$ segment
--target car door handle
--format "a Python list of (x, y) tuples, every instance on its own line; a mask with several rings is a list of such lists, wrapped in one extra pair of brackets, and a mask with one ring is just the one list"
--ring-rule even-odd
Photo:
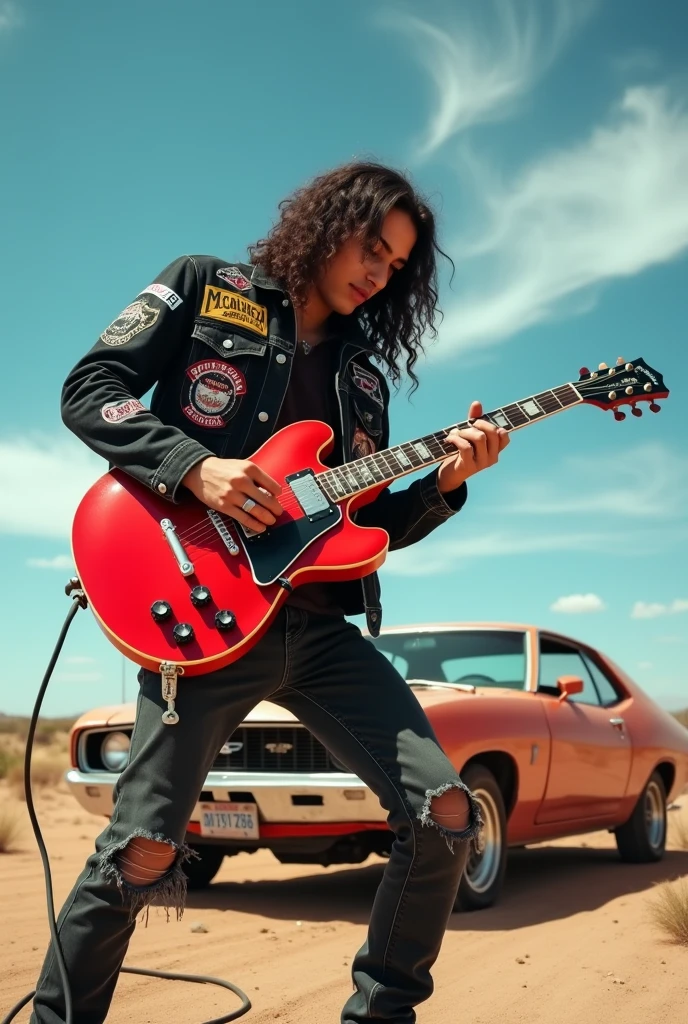
[(613, 717), (608, 720), (612, 726), (621, 732), (623, 732), (625, 728), (625, 722), (623, 718), (619, 717)]

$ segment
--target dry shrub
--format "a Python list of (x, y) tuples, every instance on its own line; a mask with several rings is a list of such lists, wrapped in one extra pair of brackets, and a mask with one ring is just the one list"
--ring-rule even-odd
[(674, 812), (669, 817), (669, 839), (680, 849), (688, 851), (688, 810), (685, 806)]
[(0, 807), (0, 854), (10, 852), (16, 848), (17, 842), (23, 831), (24, 822), (22, 809), (18, 804), (3, 803)]
[[(42, 749), (32, 757), (31, 774), (32, 787), (36, 789), (50, 788), (52, 789), (61, 788), (64, 774), (68, 767), (68, 760), (63, 752), (51, 749), (44, 753)], [(20, 799), (25, 799), (24, 784), (24, 767), (23, 759), (19, 762), (14, 764), (7, 774), (7, 781), (15, 795)]]
[(688, 947), (688, 880), (683, 879), (676, 882), (666, 882), (657, 887), (656, 895), (650, 905), (651, 914), (655, 924), (671, 941)]

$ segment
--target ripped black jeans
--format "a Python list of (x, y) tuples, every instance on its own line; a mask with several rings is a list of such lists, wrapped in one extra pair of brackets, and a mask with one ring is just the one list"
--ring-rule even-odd
[[(480, 827), (478, 805), (469, 793), (469, 826), (458, 833), (442, 828), (430, 816), (432, 798), (453, 787), (467, 790), (439, 745), (417, 698), (387, 659), (346, 619), (311, 614), (287, 604), (260, 642), (235, 664), (209, 674), (180, 680), (176, 706), (181, 718), (176, 726), (163, 725), (160, 676), (146, 670), (139, 674), (141, 687), (129, 763), (117, 783), (114, 813), (60, 913), (59, 932), (72, 987), (75, 1024), (97, 1024), (106, 1017), (138, 910), (154, 902), (182, 911), (185, 887), (181, 863), (190, 853), (184, 845), (185, 829), (218, 749), (259, 701), (267, 698), (293, 712), (343, 764), (359, 776), (380, 799), (396, 839), (373, 905), (367, 939), (352, 963), (354, 990), (341, 1012), (343, 1024), (380, 1020), (402, 1024), (415, 1021), (414, 1006), (431, 996), (433, 986), (430, 970), (438, 955), (467, 856), (468, 841)], [(156, 883), (141, 889), (127, 883), (118, 869), (117, 854), (136, 835), (169, 843), (178, 853), (171, 867)], [(35, 1024), (63, 1024), (65, 1013), (58, 969), (49, 949), (40, 977), (31, 1020)]]

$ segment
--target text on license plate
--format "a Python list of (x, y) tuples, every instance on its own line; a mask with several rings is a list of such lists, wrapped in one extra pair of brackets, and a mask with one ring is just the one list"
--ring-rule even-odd
[(259, 839), (259, 830), (257, 808), (256, 803), (212, 802), (199, 803), (201, 834), (205, 836), (239, 839)]

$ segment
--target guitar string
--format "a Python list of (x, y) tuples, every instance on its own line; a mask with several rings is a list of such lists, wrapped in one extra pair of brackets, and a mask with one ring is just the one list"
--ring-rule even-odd
[[(387, 454), (392, 457), (397, 466), (401, 464), (394, 453), (396, 448), (408, 457), (409, 453), (403, 450), (410, 447), (415, 457), (421, 459), (420, 464), (407, 473), (421, 468), (425, 465), (430, 466), (441, 460), (443, 454), (428, 461), (421, 458), (415, 448), (415, 443), (441, 445), (440, 434), (446, 434), (452, 429), (464, 429), (469, 423), (463, 422), (417, 439), (413, 442), (408, 442), (385, 449), (341, 466), (325, 470), (316, 476), (330, 476), (323, 484), (328, 485), (332, 479), (343, 478), (345, 486), (347, 482), (346, 474), (350, 474), (355, 484), (359, 484), (356, 474), (363, 476), (366, 471), (374, 478), (374, 474), (367, 468), (369, 464), (381, 472), (380, 460), (387, 471), (390, 467), (386, 460)], [(572, 397), (570, 391), (571, 385), (567, 383), (558, 387), (493, 411), (487, 414), (488, 417), (497, 415), (501, 412), (507, 417), (507, 421), (515, 420), (514, 426), (535, 422), (533, 418), (528, 417), (519, 406), (526, 404), (530, 400), (535, 400), (544, 411), (545, 415), (568, 408), (556, 393), (563, 390), (566, 397)], [(199, 521), (178, 534), (180, 539), (192, 543), (213, 535), (218, 530), (209, 519)], [(301, 512), (301, 506), (292, 491), (284, 501), (280, 499), (283, 509), (293, 514)], [(362, 490), (372, 488), (388, 479), (383, 470), (383, 479), (372, 483), (366, 482), (364, 477)], [(334, 503), (346, 500), (358, 493), (354, 490), (353, 494), (347, 494), (334, 498)], [(229, 513), (219, 513), (233, 519)], [(518, 424), (518, 418), (522, 418), (522, 424)], [(514, 411), (518, 413), (518, 417), (514, 417)], [(357, 464), (364, 468), (357, 469)], [(337, 474), (337, 470), (344, 471)], [(335, 484), (331, 487), (336, 490)]]

